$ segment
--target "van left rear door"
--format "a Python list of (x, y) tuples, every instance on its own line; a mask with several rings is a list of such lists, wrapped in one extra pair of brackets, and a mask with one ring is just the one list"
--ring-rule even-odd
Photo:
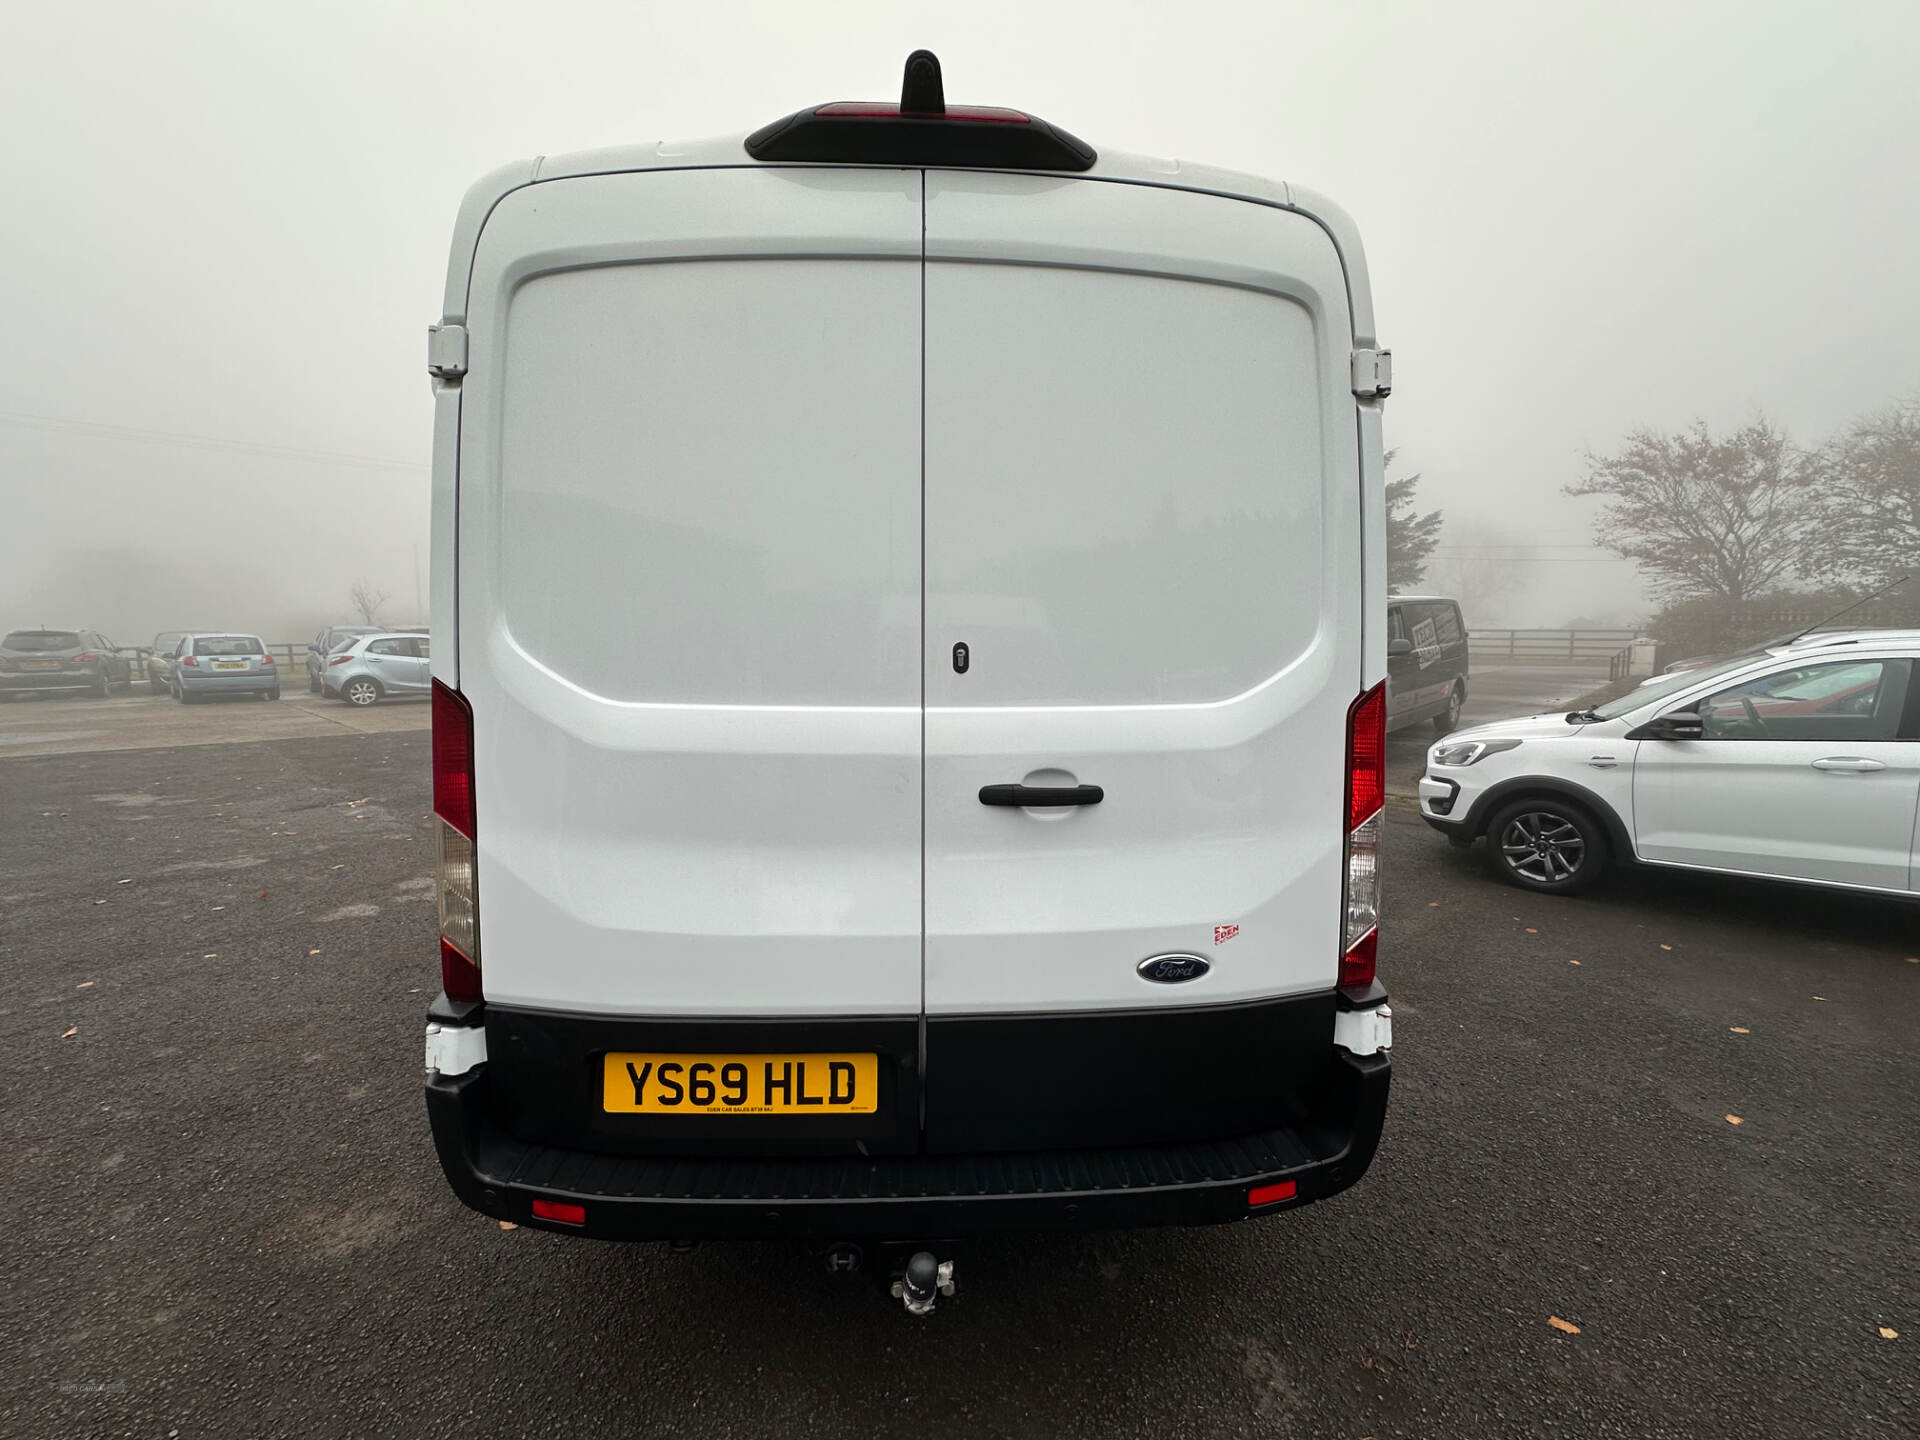
[[(740, 169), (605, 174), (540, 183), (508, 194), (492, 212), (477, 248), (468, 322), (471, 360), (462, 404), (458, 542), (459, 677), (473, 712), (482, 977), (488, 1002), (579, 1014), (670, 1017), (918, 1016), (921, 1000), (920, 173), (913, 170)], [(711, 1048), (780, 1048), (716, 1037)]]

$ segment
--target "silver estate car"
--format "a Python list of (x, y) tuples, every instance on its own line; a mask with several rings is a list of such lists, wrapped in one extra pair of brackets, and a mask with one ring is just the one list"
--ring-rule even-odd
[(426, 696), (430, 690), (430, 637), (423, 633), (386, 632), (354, 637), (328, 656), (322, 675), (325, 694), (357, 706), (369, 706), (389, 697)]
[(172, 657), (170, 690), (177, 702), (190, 703), (218, 694), (257, 694), (269, 700), (279, 700), (281, 691), (279, 668), (272, 653), (259, 636), (236, 633), (189, 633), (181, 637)]

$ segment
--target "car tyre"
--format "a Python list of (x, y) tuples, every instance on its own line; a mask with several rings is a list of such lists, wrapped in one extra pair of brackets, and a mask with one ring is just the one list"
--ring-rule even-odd
[(111, 681), (107, 672), (103, 667), (95, 684), (90, 691), (91, 698), (98, 700), (104, 700), (110, 697), (112, 689)]
[(170, 693), (169, 686), (156, 675), (149, 674), (149, 685), (153, 695), (165, 695)]
[(323, 693), (323, 686), (319, 677), (309, 672), (309, 692), (316, 695)]
[(1436, 734), (1444, 736), (1458, 727), (1465, 700), (1465, 692), (1462, 684), (1456, 681), (1450, 691), (1446, 709), (1441, 713), (1433, 717), (1432, 724)]
[(362, 708), (368, 707), (378, 702), (382, 698), (380, 685), (370, 678), (364, 676), (353, 679), (341, 688), (340, 698), (348, 704)]
[(281, 692), (280, 687), (276, 686), (265, 693), (265, 699), (269, 701), (278, 701), (281, 697)]
[(1486, 866), (1493, 875), (1523, 889), (1550, 894), (1578, 894), (1591, 888), (1603, 878), (1611, 855), (1606, 829), (1587, 809), (1557, 797), (1539, 797), (1513, 801), (1494, 814), (1487, 826)]

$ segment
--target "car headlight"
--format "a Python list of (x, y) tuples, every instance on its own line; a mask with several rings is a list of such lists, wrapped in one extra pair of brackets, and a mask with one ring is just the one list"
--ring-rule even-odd
[(1497, 739), (1460, 742), (1436, 747), (1431, 756), (1431, 763), (1440, 766), (1452, 767), (1471, 766), (1488, 755), (1508, 751), (1518, 747), (1522, 742), (1517, 739)]

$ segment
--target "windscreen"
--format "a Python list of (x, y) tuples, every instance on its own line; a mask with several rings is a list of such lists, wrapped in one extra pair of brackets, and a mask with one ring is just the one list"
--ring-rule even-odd
[(8, 633), (0, 642), (0, 646), (11, 650), (29, 652), (56, 652), (80, 647), (81, 641), (77, 632), (47, 631), (21, 631)]

